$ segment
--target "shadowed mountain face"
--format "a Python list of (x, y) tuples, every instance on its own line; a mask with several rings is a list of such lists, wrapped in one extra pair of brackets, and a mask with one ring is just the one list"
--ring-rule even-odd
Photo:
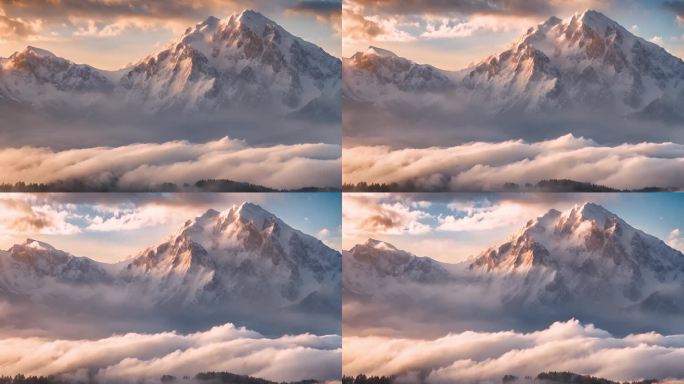
[[(35, 240), (29, 240), (0, 253), (0, 297), (17, 305), (17, 319), (45, 311), (46, 329), (59, 328), (61, 310), (72, 311), (73, 318), (99, 319), (103, 334), (109, 334), (123, 323), (140, 321), (153, 329), (199, 329), (228, 322), (249, 325), (265, 333), (316, 331), (337, 332), (339, 327), (341, 263), (340, 255), (315, 238), (292, 228), (275, 216), (255, 204), (246, 203), (223, 212), (211, 210), (187, 223), (176, 233), (163, 242), (147, 249), (130, 259), (114, 265), (99, 263), (87, 258), (76, 257)], [(27, 321), (23, 326), (32, 327), (43, 320)]]
[[(419, 258), (382, 242), (370, 241), (343, 253), (345, 272), (342, 289), (349, 299), (369, 303), (368, 309), (378, 305), (387, 311), (400, 307), (407, 324), (426, 313), (433, 322), (447, 321), (446, 329), (457, 330), (472, 322), (485, 329), (498, 328), (534, 329), (574, 317), (584, 322), (592, 322), (612, 332), (622, 333), (642, 331), (683, 332), (680, 321), (684, 316), (684, 308), (678, 299), (684, 292), (684, 255), (658, 239), (634, 228), (616, 215), (595, 204), (588, 203), (563, 212), (552, 210), (538, 218), (529, 221), (525, 227), (502, 244), (486, 250), (473, 260), (456, 265), (444, 264), (428, 258)], [(350, 323), (364, 320), (350, 317)], [(413, 314), (412, 305), (418, 313)]]
[[(428, 65), (417, 64), (386, 51), (373, 48), (343, 60), (345, 113), (350, 122), (344, 131), (351, 141), (365, 129), (369, 129), (371, 138), (380, 120), (392, 124), (395, 131), (406, 129), (411, 125), (435, 131), (433, 136), (403, 138), (406, 142), (388, 144), (418, 147), (443, 144), (445, 136), (454, 144), (466, 141), (496, 141), (511, 138), (538, 140), (558, 137), (569, 132), (607, 143), (682, 140), (682, 135), (673, 127), (680, 126), (682, 115), (678, 107), (684, 100), (684, 62), (657, 45), (634, 35), (616, 22), (599, 12), (588, 10), (563, 20), (554, 17), (530, 29), (507, 50), (487, 58), (472, 67), (455, 72), (442, 71)], [(421, 117), (401, 122), (420, 109)], [(658, 128), (655, 132), (645, 131), (644, 127)]]
[[(285, 138), (294, 135), (291, 142), (340, 141), (332, 126), (339, 126), (341, 75), (341, 62), (318, 47), (291, 34), (276, 23), (257, 12), (247, 10), (223, 20), (211, 17), (191, 28), (165, 49), (143, 59), (129, 67), (116, 71), (103, 71), (84, 64), (77, 64), (39, 48), (31, 47), (0, 60), (0, 106), (7, 123), (0, 135), (8, 145), (48, 145), (59, 148), (62, 142), (47, 138), (51, 129), (59, 129), (62, 135), (82, 131), (83, 145), (118, 145), (139, 141), (162, 141), (171, 139), (206, 140), (229, 135), (253, 142), (285, 142)], [(282, 121), (283, 138), (271, 128), (274, 121)]]

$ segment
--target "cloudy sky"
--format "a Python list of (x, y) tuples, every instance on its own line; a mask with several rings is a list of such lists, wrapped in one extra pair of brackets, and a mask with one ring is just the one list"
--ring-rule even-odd
[(0, 249), (6, 249), (29, 238), (45, 241), (57, 248), (79, 256), (85, 256), (102, 262), (114, 262), (135, 254), (157, 243), (181, 228), (184, 222), (201, 214), (210, 208), (222, 211), (246, 201), (256, 203), (277, 216), (293, 227), (318, 238), (335, 248), (339, 249), (341, 240), (340, 194), (333, 193), (223, 194), (218, 193), (162, 194), (0, 194)]
[(517, 232), (529, 220), (539, 216), (553, 208), (563, 211), (585, 202), (597, 203), (624, 219), (629, 224), (661, 239), (674, 247), (684, 251), (684, 195), (675, 193), (639, 194), (473, 194), (462, 193), (438, 194), (345, 194), (343, 201), (343, 248), (348, 249), (371, 238), (385, 241), (420, 256), (428, 256), (444, 262), (458, 262), (480, 253), (488, 247), (500, 244), (510, 235)]
[(333, 55), (340, 56), (340, 0), (207, 0), (199, 1), (165, 0), (0, 0), (0, 57), (6, 57), (28, 45), (46, 49), (78, 63), (86, 63), (102, 69), (118, 69), (162, 48), (177, 37), (183, 30), (211, 16), (225, 18), (246, 8), (257, 10), (276, 21), (292, 33), (320, 46)]
[(348, 57), (372, 44), (389, 49), (400, 55), (422, 63), (428, 63), (444, 69), (457, 70), (479, 61), (505, 48), (530, 27), (553, 16), (564, 18), (587, 9), (599, 10), (643, 38), (656, 42), (675, 55), (684, 58), (684, 2), (680, 0), (575, 0), (571, 1), (555, 0), (463, 0), (453, 1), (431, 0), (424, 1), (383, 0), (345, 0), (343, 7), (343, 56)]

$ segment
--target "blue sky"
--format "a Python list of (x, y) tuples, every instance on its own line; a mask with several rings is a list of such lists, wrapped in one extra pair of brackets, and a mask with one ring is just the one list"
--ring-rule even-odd
[(237, 193), (141, 194), (6, 194), (0, 195), (0, 249), (6, 249), (29, 238), (44, 241), (58, 248), (79, 256), (86, 256), (103, 262), (113, 262), (123, 259), (159, 242), (179, 229), (184, 222), (197, 216), (209, 209), (224, 210), (246, 201), (256, 203), (277, 216), (293, 227), (322, 240), (332, 247), (339, 249), (341, 241), (341, 195), (337, 193), (289, 193), (267, 194), (256, 193), (242, 194)]
[(347, 249), (370, 238), (386, 241), (420, 256), (429, 256), (445, 262), (457, 262), (478, 254), (490, 246), (497, 245), (524, 226), (527, 221), (539, 216), (553, 208), (563, 211), (585, 202), (597, 203), (621, 217), (629, 224), (661, 239), (674, 247), (684, 251), (684, 194), (678, 193), (543, 194), (486, 194), (449, 193), (445, 194), (346, 194), (343, 202), (344, 234), (343, 248)]
[(96, 1), (74, 0), (65, 3), (28, 0), (19, 0), (14, 2), (0, 2), (0, 57), (6, 57), (30, 45), (49, 50), (58, 55), (79, 63), (86, 63), (101, 69), (118, 69), (160, 50), (180, 36), (185, 29), (204, 20), (209, 16), (224, 18), (248, 8), (258, 11), (280, 24), (290, 32), (322, 47), (331, 54), (339, 57), (341, 49), (341, 38), (339, 34), (340, 0), (301, 1), (297, 0), (206, 0), (200, 2), (190, 2), (182, 0), (146, 1), (138, 0)]
[[(553, 0), (458, 2), (446, 2), (427, 0), (421, 3), (422, 7), (413, 6), (416, 2), (403, 2), (396, 0), (388, 0), (381, 5), (377, 2), (366, 0), (347, 0), (344, 4), (344, 30), (343, 57), (351, 56), (354, 52), (363, 50), (371, 44), (389, 49), (400, 55), (422, 63), (428, 63), (444, 69), (460, 69), (505, 49), (529, 28), (553, 16), (564, 18), (587, 9), (594, 9), (602, 12), (642, 38), (656, 42), (675, 55), (684, 58), (684, 2), (680, 0), (589, 0), (559, 1)], [(429, 34), (430, 25), (437, 30), (439, 26), (446, 27), (439, 36)], [(367, 28), (373, 22), (378, 28)], [(362, 33), (364, 24), (369, 33)]]

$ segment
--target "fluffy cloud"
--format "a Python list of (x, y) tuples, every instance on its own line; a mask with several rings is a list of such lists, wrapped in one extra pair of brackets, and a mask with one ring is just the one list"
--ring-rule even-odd
[(389, 195), (360, 194), (345, 196), (343, 204), (343, 211), (344, 233), (350, 237), (365, 234), (419, 234), (431, 231), (431, 226), (423, 221), (433, 216), (416, 205), (394, 199)]
[(552, 15), (589, 8), (608, 8), (613, 1), (580, 0), (570, 3), (558, 0), (531, 0), (461, 1), (421, 0), (399, 1), (349, 0), (344, 3), (344, 38), (351, 41), (357, 40), (388, 41), (409, 41), (421, 38), (449, 38), (470, 36), (479, 31), (493, 31), (508, 30), (512, 28), (523, 30), (528, 26)]
[(81, 179), (97, 186), (114, 184), (123, 189), (143, 189), (167, 182), (179, 184), (196, 182), (201, 179), (228, 179), (282, 189), (293, 189), (307, 186), (320, 187), (339, 187), (340, 147), (336, 145), (316, 144), (281, 145), (267, 147), (249, 147), (242, 141), (225, 138), (220, 140), (197, 144), (181, 141), (176, 141), (159, 144), (135, 144), (119, 147), (100, 147), (68, 150), (56, 152), (46, 148), (25, 147), (0, 150), (0, 168), (4, 170), (0, 182), (5, 183), (27, 182), (36, 183), (48, 183), (61, 180)]
[(457, 215), (447, 215), (439, 217), (439, 225), (437, 229), (443, 231), (463, 231), (486, 230), (516, 225), (525, 217), (533, 217), (535, 213), (530, 211), (529, 206), (524, 205), (511, 201), (502, 201), (494, 205), (486, 199), (485, 199), (480, 201), (472, 201), (465, 203), (459, 201), (449, 204), (449, 208), (454, 211)]
[(361, 146), (346, 148), (343, 165), (343, 178), (345, 183), (355, 184), (360, 182), (387, 183), (412, 183), (418, 190), (501, 190), (505, 183), (533, 184), (546, 179), (570, 179), (623, 189), (634, 189), (657, 186), (664, 187), (684, 188), (684, 145), (669, 143), (651, 143), (625, 144), (613, 147), (600, 145), (590, 140), (567, 135), (556, 139), (531, 143), (519, 140), (494, 143), (476, 142), (448, 148), (412, 148), (395, 150), (384, 146)]
[(583, 325), (574, 319), (566, 322), (556, 322), (546, 329), (529, 333), (520, 333), (512, 331), (494, 332), (466, 332), (448, 335), (432, 340), (401, 339), (382, 337), (344, 337), (343, 371), (347, 374), (399, 375), (415, 380), (421, 375), (425, 375), (425, 382), (432, 383), (468, 382), (478, 380), (499, 381), (506, 374), (533, 377), (543, 371), (567, 371), (623, 381), (650, 378), (684, 378), (680, 363), (684, 355), (684, 335), (664, 336), (656, 333), (634, 334), (619, 338), (591, 325)]
[(0, 197), (0, 231), (2, 236), (27, 233), (56, 235), (54, 234), (72, 234), (80, 232), (80, 228), (68, 221), (75, 216), (69, 210), (67, 204), (45, 204), (34, 196), (26, 195), (2, 194)]
[(215, 0), (191, 1), (175, 0), (155, 1), (133, 0), (66, 0), (54, 1), (32, 0), (0, 1), (0, 37), (23, 38), (32, 37), (43, 41), (55, 35), (72, 35), (80, 37), (110, 37), (119, 35), (128, 30), (137, 29), (172, 29), (178, 31), (211, 15), (222, 16), (248, 8), (258, 9), (265, 12), (281, 12), (308, 15), (326, 22), (334, 22), (339, 30), (341, 5), (339, 1), (311, 0)]
[(684, 252), (684, 232), (683, 234), (681, 230), (682, 229), (676, 228), (675, 229), (671, 231), (668, 237), (667, 244), (674, 248)]
[(207, 331), (184, 335), (173, 332), (150, 334), (131, 333), (92, 340), (59, 340), (39, 338), (7, 338), (0, 341), (0, 375), (24, 374), (37, 375), (66, 374), (85, 380), (91, 370), (95, 370), (97, 380), (103, 382), (135, 382), (147, 380), (157, 381), (164, 373), (179, 376), (193, 376), (199, 372), (214, 371), (226, 371), (280, 381), (290, 381), (306, 379), (332, 380), (339, 379), (341, 356), (341, 336), (320, 336), (305, 334), (269, 338), (248, 329), (228, 324), (212, 328)]

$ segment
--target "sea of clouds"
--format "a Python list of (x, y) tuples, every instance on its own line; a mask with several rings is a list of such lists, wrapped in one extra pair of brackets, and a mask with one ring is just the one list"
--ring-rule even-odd
[(103, 383), (140, 382), (144, 380), (155, 382), (163, 375), (187, 376), (194, 377), (197, 373), (211, 371), (225, 371), (237, 374), (249, 375), (276, 381), (294, 381), (307, 379), (330, 380), (339, 380), (341, 369), (341, 335), (294, 334), (270, 338), (251, 330), (228, 323), (205, 331), (188, 334), (174, 332), (117, 334), (99, 339), (56, 339), (40, 337), (6, 337), (0, 341), (0, 375), (13, 375), (20, 373), (27, 375), (49, 375), (60, 374), (67, 378), (84, 380), (91, 378)]
[(590, 324), (583, 324), (574, 319), (563, 322), (557, 322), (544, 329), (527, 333), (513, 331), (485, 332), (469, 331), (458, 333), (449, 333), (434, 339), (416, 339), (370, 336), (344, 336), (343, 370), (346, 375), (367, 374), (400, 376), (399, 382), (424, 383), (447, 383), (484, 381), (499, 382), (504, 375), (512, 374), (522, 378), (526, 376), (536, 377), (539, 373), (549, 371), (565, 371), (623, 381), (652, 378), (661, 379), (684, 379), (684, 370), (681, 365), (684, 354), (684, 335), (663, 335), (653, 332), (628, 335), (624, 337), (617, 337)]
[(643, 143), (612, 146), (600, 145), (591, 140), (566, 134), (555, 139), (536, 142), (517, 140), (498, 142), (476, 142), (449, 147), (440, 147), (393, 149), (387, 146), (358, 146), (345, 148), (343, 167), (343, 182), (355, 184), (359, 182), (412, 184), (412, 189), (425, 190), (502, 190), (505, 183), (534, 184), (542, 180), (566, 179), (597, 184), (620, 189), (637, 189), (649, 187), (674, 188), (684, 188), (684, 145), (672, 143)]

